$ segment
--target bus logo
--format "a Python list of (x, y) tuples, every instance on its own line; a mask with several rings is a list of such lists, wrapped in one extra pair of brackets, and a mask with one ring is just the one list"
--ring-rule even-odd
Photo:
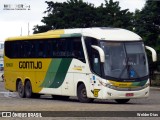
[(42, 62), (40, 61), (35, 62), (33, 61), (20, 61), (19, 64), (19, 68), (22, 69), (42, 69)]

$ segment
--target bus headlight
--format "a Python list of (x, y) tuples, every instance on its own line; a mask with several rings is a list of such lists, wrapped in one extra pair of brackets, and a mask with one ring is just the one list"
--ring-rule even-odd
[(99, 81), (101, 85), (103, 85), (105, 87), (112, 88), (112, 85), (109, 83), (105, 83), (101, 81)]

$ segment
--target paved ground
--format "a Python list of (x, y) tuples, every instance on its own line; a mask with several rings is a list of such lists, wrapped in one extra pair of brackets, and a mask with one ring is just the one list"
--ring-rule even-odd
[[(58, 100), (54, 100), (48, 95), (44, 95), (40, 97), (42, 98), (36, 99), (29, 99), (23, 98), (25, 99), (19, 98), (19, 97), (17, 93), (11, 93), (5, 90), (4, 87), (4, 82), (0, 82), (0, 111), (46, 111), (160, 111), (160, 89), (155, 88), (151, 88), (150, 94), (149, 98), (143, 99), (134, 99), (129, 101), (129, 103), (125, 104), (117, 104), (115, 101), (111, 100), (96, 100), (92, 103), (79, 103), (76, 97), (72, 97), (68, 100), (66, 101)], [(68, 120), (76, 119), (80, 120), (97, 119), (107, 119), (102, 117), (98, 118), (88, 118), (84, 117), (80, 118), (79, 117), (77, 118), (62, 118)], [(113, 118), (112, 116), (112, 119), (117, 119), (121, 120), (122, 118), (123, 117)], [(54, 120), (60, 118), (49, 118)], [(159, 119), (159, 118), (155, 117), (154, 120)], [(147, 117), (147, 119), (151, 119), (151, 117)], [(130, 117), (131, 118), (126, 118), (129, 120), (132, 118)], [(159, 116), (160, 118), (160, 114), (158, 114)], [(136, 120), (139, 118), (135, 118)], [(125, 112), (128, 114), (130, 113)]]

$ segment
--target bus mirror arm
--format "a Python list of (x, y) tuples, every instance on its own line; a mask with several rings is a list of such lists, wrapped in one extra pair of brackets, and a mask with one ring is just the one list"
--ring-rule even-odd
[(105, 61), (105, 55), (103, 49), (98, 46), (92, 45), (91, 47), (99, 52), (100, 58), (100, 60), (103, 64)]
[(157, 54), (155, 50), (151, 47), (147, 46), (145, 46), (147, 50), (151, 51), (152, 55), (152, 59), (154, 63), (155, 62), (157, 61)]

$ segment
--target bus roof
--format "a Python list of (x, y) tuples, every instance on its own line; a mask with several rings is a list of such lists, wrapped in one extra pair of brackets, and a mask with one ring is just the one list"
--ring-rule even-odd
[(99, 40), (117, 41), (139, 41), (143, 39), (138, 35), (133, 32), (130, 31), (125, 29), (117, 28), (98, 27), (93, 27), (95, 28), (82, 28), (66, 29), (52, 30), (42, 33), (35, 34), (27, 36), (13, 37), (9, 37), (11, 38), (6, 39), (6, 41), (19, 40), (28, 40), (37, 39), (52, 38), (56, 38), (73, 37), (86, 36), (95, 38)]

